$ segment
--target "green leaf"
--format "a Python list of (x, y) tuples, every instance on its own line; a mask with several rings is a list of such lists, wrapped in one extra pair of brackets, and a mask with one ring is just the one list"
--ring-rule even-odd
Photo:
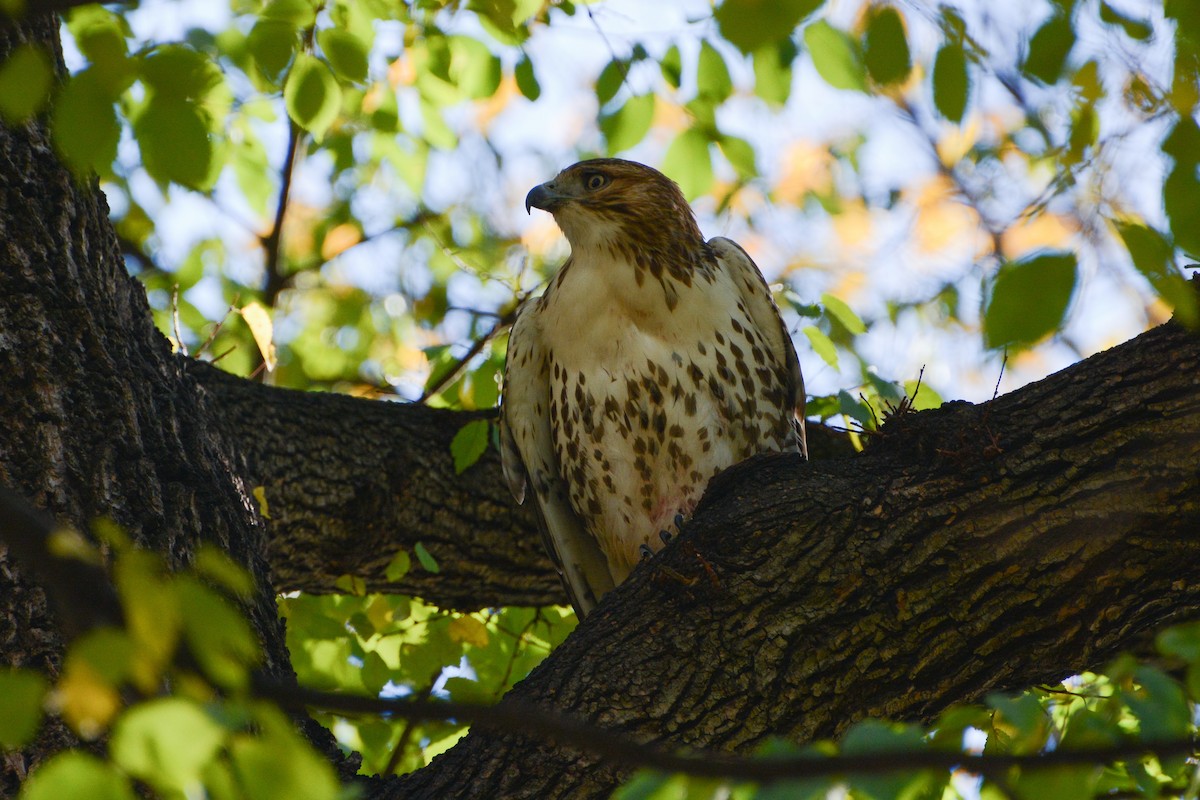
[(341, 101), (341, 90), (331, 71), (322, 61), (308, 54), (300, 53), (296, 57), (285, 83), (284, 98), (289, 115), (298, 125), (311, 133), (316, 139), (320, 140), (338, 115)]
[(714, 13), (721, 35), (745, 53), (750, 54), (769, 44), (780, 42), (788, 38), (803, 19), (823, 5), (823, 0), (724, 0)]
[(128, 778), (111, 765), (90, 754), (76, 750), (68, 750), (55, 755), (38, 767), (22, 789), (21, 800), (62, 800), (66, 798), (86, 798), (90, 800), (135, 800), (136, 796), (132, 789)]
[(260, 72), (273, 83), (277, 82), (296, 52), (299, 42), (299, 32), (295, 25), (281, 20), (261, 19), (252, 28), (247, 39), (247, 46)]
[(341, 28), (327, 28), (318, 32), (317, 39), (322, 51), (336, 74), (349, 82), (358, 83), (365, 81), (368, 75), (368, 47), (357, 35)]
[(339, 796), (339, 786), (330, 764), (314, 752), (313, 748), (292, 729), (289, 722), (279, 711), (260, 706), (255, 714), (261, 731), (258, 736), (238, 735), (229, 748), (233, 765), (245, 800), (336, 800)]
[(732, 94), (733, 87), (731, 77), (722, 55), (705, 39), (701, 44), (697, 69), (697, 96), (708, 98), (716, 104), (723, 102)]
[(1200, 663), (1200, 621), (1174, 626), (1163, 631), (1156, 636), (1156, 648), (1165, 655), (1178, 657), (1191, 664)]
[[(878, 753), (919, 752), (925, 748), (922, 731), (916, 726), (894, 725), (876, 720), (866, 720), (854, 725), (843, 738), (841, 746), (842, 753), (846, 755), (868, 755)], [(851, 787), (864, 793), (869, 797), (916, 797), (941, 796), (931, 790), (934, 781), (932, 771), (865, 776), (850, 776), (849, 782)]]
[(1170, 741), (1188, 736), (1191, 730), (1191, 717), (1188, 703), (1180, 685), (1158, 669), (1148, 665), (1140, 665), (1135, 669), (1134, 678), (1139, 687), (1133, 690), (1122, 690), (1121, 696), (1137, 718), (1143, 741)]
[(818, 74), (832, 87), (847, 90), (866, 92), (866, 73), (857, 44), (849, 35), (821, 20), (808, 26), (804, 33), (804, 40)]
[(249, 679), (249, 670), (261, 660), (258, 640), (245, 617), (239, 610), (209, 587), (190, 575), (181, 575), (174, 581), (180, 600), (185, 635), (190, 649), (200, 663), (209, 678), (222, 687), (243, 687)]
[(305, 28), (315, 23), (316, 13), (313, 3), (308, 0), (271, 0), (261, 13), (261, 18), (286, 22), (297, 28)]
[(1055, 14), (1037, 30), (1030, 41), (1027, 55), (1021, 69), (1029, 76), (1046, 84), (1054, 84), (1062, 73), (1067, 58), (1075, 42), (1075, 32), (1068, 16), (1064, 14)]
[(68, 166), (80, 177), (95, 173), (104, 176), (111, 174), (111, 166), (116, 157), (120, 131), (112, 100), (89, 69), (73, 76), (61, 90), (54, 104), (52, 120), (53, 138), (60, 154)]
[(19, 124), (30, 118), (44, 107), (49, 96), (53, 78), (52, 68), (48, 57), (42, 48), (27, 44), (23, 44), (14, 49), (0, 68), (0, 118), (11, 125)]
[(181, 793), (199, 781), (202, 771), (218, 753), (227, 735), (226, 729), (210, 717), (192, 701), (176, 697), (149, 700), (133, 708), (119, 718), (113, 730), (110, 746), (113, 761), (131, 775), (147, 782), (162, 792), (176, 791)]
[(474, 420), (461, 427), (452, 440), (450, 448), (454, 463), (456, 474), (461, 474), (469, 467), (477, 462), (487, 449), (489, 437), (489, 422), (485, 420)]
[(32, 739), (41, 722), (43, 701), (47, 688), (47, 681), (40, 673), (22, 669), (0, 669), (0, 748), (15, 749), (22, 746)]
[(392, 583), (397, 583), (408, 573), (411, 567), (411, 559), (409, 555), (406, 551), (401, 549), (397, 551), (385, 569), (385, 576), (388, 581)]
[(984, 332), (987, 346), (993, 348), (1014, 345), (1018, 347), (1029, 346), (1057, 330), (1061, 325), (1077, 281), (1077, 264), (1074, 254), (1063, 252), (1039, 254), (1001, 267), (984, 314)]
[(853, 335), (858, 335), (866, 332), (866, 327), (859, 316), (843, 301), (835, 296), (827, 293), (822, 295), (821, 300), (825, 307), (827, 312), (835, 318)]
[(451, 81), (467, 97), (473, 99), (482, 99), (492, 97), (498, 88), (502, 77), (502, 67), (499, 57), (492, 53), (482, 41), (470, 37), (457, 35), (448, 37), (451, 59), (448, 74)]
[(793, 75), (792, 66), (798, 52), (796, 45), (790, 37), (775, 43), (765, 45), (753, 53), (753, 65), (755, 77), (755, 94), (770, 104), (781, 105), (786, 103), (790, 94)]
[(809, 325), (803, 330), (814, 352), (819, 356), (830, 366), (836, 369), (838, 364), (838, 357), (836, 347), (826, 334), (816, 327)]
[(1012, 783), (1018, 798), (1054, 798), (1054, 800), (1092, 800), (1095, 794), (1093, 788), (1103, 769), (1100, 765), (1083, 765), (1085, 766), (1022, 770)]
[(185, 100), (161, 97), (155, 93), (134, 120), (133, 131), (141, 151), (144, 166), (152, 177), (162, 182), (173, 182), (190, 188), (202, 190), (210, 188), (213, 176), (212, 165), (213, 151), (208, 122), (193, 102)]
[(886, 85), (901, 83), (906, 79), (911, 69), (911, 58), (905, 32), (904, 22), (899, 12), (892, 6), (882, 6), (870, 14), (864, 38), (864, 59), (868, 73), (877, 84)]
[(417, 542), (414, 546), (414, 552), (423, 568), (430, 572), (435, 574), (440, 572), (440, 568), (433, 556), (429, 552), (421, 542)]
[(171, 98), (202, 100), (222, 81), (221, 75), (206, 55), (186, 46), (176, 45), (163, 45), (156, 48), (140, 62), (139, 74), (146, 86), (157, 94)]
[(996, 710), (985, 748), (985, 754), (997, 753), (1030, 754), (1039, 752), (1045, 744), (1049, 720), (1041, 704), (1035, 696), (1029, 693), (1012, 696), (993, 694), (987, 697), (988, 704)]
[(686, 198), (691, 200), (707, 192), (712, 185), (714, 179), (708, 139), (699, 131), (693, 128), (684, 131), (677, 136), (668, 148), (662, 163), (662, 170), (678, 183)]
[(681, 54), (678, 46), (673, 44), (664, 55), (660, 61), (660, 67), (664, 80), (673, 88), (678, 89), (682, 81), (682, 69)]
[(628, 66), (627, 62), (614, 58), (605, 66), (596, 80), (595, 89), (598, 101), (601, 106), (609, 102), (617, 93), (624, 81)]
[(933, 93), (935, 105), (940, 114), (948, 120), (957, 123), (962, 121), (968, 101), (970, 89), (970, 80), (965, 53), (961, 42), (947, 42), (938, 52), (935, 58), (932, 76)]
[(514, 74), (517, 85), (523, 96), (532, 101), (536, 101), (540, 97), (541, 89), (534, 70), (533, 65), (529, 58), (523, 54), (515, 68)]
[(652, 93), (629, 98), (621, 107), (611, 114), (602, 114), (599, 121), (601, 130), (608, 144), (608, 153), (614, 154), (630, 148), (642, 141), (650, 129), (654, 114), (655, 98)]
[(716, 140), (718, 146), (725, 157), (737, 172), (739, 177), (747, 180), (756, 176), (758, 172), (756, 161), (756, 153), (752, 145), (746, 139), (722, 133)]
[(1135, 223), (1117, 223), (1117, 229), (1129, 252), (1135, 267), (1150, 283), (1158, 294), (1175, 312), (1180, 322), (1190, 327), (1196, 327), (1200, 322), (1200, 310), (1197, 306), (1197, 295), (1175, 267), (1173, 247), (1163, 234), (1152, 228)]

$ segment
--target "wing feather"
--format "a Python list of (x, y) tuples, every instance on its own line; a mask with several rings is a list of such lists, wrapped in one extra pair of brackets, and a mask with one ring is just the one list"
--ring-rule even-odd
[(506, 359), (503, 396), (500, 415), (501, 456), (504, 475), (518, 503), (524, 503), (528, 489), (533, 489), (535, 515), (539, 528), (577, 614), (581, 620), (596, 606), (599, 597), (615, 587), (607, 560), (596, 541), (587, 531), (571, 505), (554, 448), (549, 410), (549, 360), (543, 344), (539, 322), (540, 300), (533, 300), (521, 309), (511, 331)]
[(727, 238), (715, 237), (707, 243), (715, 251), (719, 266), (733, 278), (755, 326), (766, 338), (777, 364), (785, 367), (787, 377), (786, 396), (791, 399), (797, 421), (797, 433), (801, 454), (808, 459), (805, 425), (806, 392), (796, 350), (764, 277), (751, 258), (740, 245)]

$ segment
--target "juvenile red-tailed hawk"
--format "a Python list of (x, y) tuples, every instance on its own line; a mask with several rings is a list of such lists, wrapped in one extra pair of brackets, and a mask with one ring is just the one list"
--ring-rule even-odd
[(759, 452), (806, 452), (803, 418), (805, 394), (796, 352), (761, 273), (742, 248), (724, 237), (705, 242), (679, 186), (652, 168), (624, 160), (598, 159), (577, 163), (528, 193), (526, 205), (551, 212), (573, 250), (543, 295), (522, 307), (509, 338), (501, 419), (502, 460), (506, 477), (519, 503), (531, 486), (541, 530), (581, 620), (602, 596), (629, 575), (645, 547), (660, 549), (660, 532), (676, 533), (677, 519), (688, 517), (714, 474)]

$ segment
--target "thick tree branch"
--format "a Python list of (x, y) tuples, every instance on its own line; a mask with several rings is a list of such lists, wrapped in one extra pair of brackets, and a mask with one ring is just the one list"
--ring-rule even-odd
[[(1200, 339), (1173, 326), (1166, 326), (984, 406), (956, 403), (898, 420), (866, 457), (822, 463), (777, 456), (748, 463), (719, 478), (681, 539), (619, 589), (510, 696), (517, 701), (568, 712), (643, 742), (743, 751), (773, 733), (804, 741), (837, 734), (867, 715), (929, 720), (950, 703), (977, 699), (987, 692), (1060, 679), (1137, 645), (1162, 625), (1200, 615)], [(376, 797), (602, 797), (627, 773), (595, 758), (516, 736), (476, 731), (424, 770), (380, 786)], [(685, 587), (672, 574), (697, 578)]]

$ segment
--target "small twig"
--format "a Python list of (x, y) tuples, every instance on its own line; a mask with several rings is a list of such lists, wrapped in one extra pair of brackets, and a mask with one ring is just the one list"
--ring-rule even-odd
[(462, 372), (468, 362), (478, 355), (489, 342), (497, 336), (515, 320), (516, 313), (520, 306), (519, 302), (512, 311), (498, 318), (496, 322), (488, 332), (474, 342), (465, 354), (455, 362), (453, 366), (447, 370), (427, 387), (417, 401), (423, 404), (456, 379)]
[(816, 758), (811, 755), (755, 758), (719, 752), (690, 751), (687, 755), (653, 744), (639, 742), (593, 724), (511, 698), (493, 706), (415, 699), (390, 699), (329, 693), (286, 685), (260, 677), (255, 681), (255, 694), (291, 709), (314, 708), (346, 714), (390, 715), (418, 721), (452, 720), (487, 729), (531, 735), (562, 747), (594, 754), (610, 762), (696, 776), (767, 783), (787, 779), (829, 777), (850, 774), (870, 774), (959, 769), (997, 781), (1011, 768), (1033, 769), (1085, 764), (1101, 764), (1153, 754), (1160, 756), (1193, 755), (1197, 744), (1193, 738), (1156, 742), (1136, 742), (1088, 750), (1058, 750), (1036, 755), (980, 755), (932, 750), (909, 750)]
[(282, 236), (282, 229), (286, 214), (299, 144), (302, 132), (299, 126), (289, 118), (289, 136), (286, 154), (280, 173), (281, 183), (272, 229), (262, 240), (264, 251), (264, 266), (266, 273), (266, 282), (264, 288), (264, 304), (273, 308), (278, 295), (284, 287), (285, 280), (279, 269), (279, 264)]
[(171, 309), (172, 309), (172, 321), (177, 347), (185, 356), (189, 355), (187, 348), (182, 338), (179, 311), (179, 283), (173, 285)]
[(1005, 348), (1003, 355), (1001, 368), (994, 388), (994, 392), (991, 400), (995, 401), (998, 396), (1001, 382), (1006, 368), (1008, 356), (1007, 348)]
[[(386, 765), (380, 774), (385, 775), (390, 775), (395, 773), (406, 749), (415, 731), (417, 720), (407, 720), (405, 725), (394, 747)], [(422, 700), (428, 700), (432, 693), (440, 672), (440, 668), (430, 679), (424, 688), (417, 692), (413, 693), (412, 697)]]

